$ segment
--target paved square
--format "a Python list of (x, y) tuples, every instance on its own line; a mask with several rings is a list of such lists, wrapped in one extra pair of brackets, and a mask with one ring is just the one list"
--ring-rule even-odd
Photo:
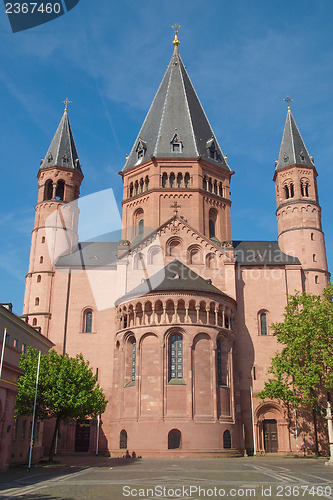
[(11, 469), (9, 473), (0, 475), (0, 498), (34, 499), (44, 500), (65, 499), (70, 500), (103, 499), (120, 500), (136, 498), (152, 499), (253, 498), (257, 499), (268, 498), (301, 498), (305, 499), (324, 498), (333, 499), (333, 467), (325, 466), (326, 459), (266, 457), (223, 459), (145, 459), (134, 461), (95, 457), (62, 457), (57, 464), (33, 468), (30, 473), (23, 469)]

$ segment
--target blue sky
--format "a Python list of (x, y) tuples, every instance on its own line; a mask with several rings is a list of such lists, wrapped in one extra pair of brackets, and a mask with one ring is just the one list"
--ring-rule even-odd
[(24, 278), (28, 268), (31, 233), (37, 196), (37, 175), (40, 159), (45, 155), (63, 112), (63, 101), (67, 96), (71, 101), (69, 115), (85, 178), (82, 185), (82, 197), (111, 187), (120, 207), (122, 184), (118, 172), (131, 148), (172, 55), (173, 23), (180, 23), (180, 53), (222, 149), (235, 173), (232, 179), (232, 239), (277, 239), (275, 192), (272, 178), (282, 136), (287, 108), (283, 98), (289, 95), (293, 98), (292, 111), (309, 152), (315, 159), (329, 267), (333, 264), (332, 192), (333, 152), (333, 34), (332, 29), (333, 3), (329, 1), (209, 0), (180, 0), (173, 2), (162, 0), (124, 0), (117, 2), (110, 0), (80, 0), (79, 4), (66, 15), (47, 24), (24, 32), (13, 34), (3, 8), (0, 18), (0, 72), (2, 124), (0, 131), (2, 187), (1, 192), (0, 302), (13, 302), (15, 312), (21, 315), (24, 290)]

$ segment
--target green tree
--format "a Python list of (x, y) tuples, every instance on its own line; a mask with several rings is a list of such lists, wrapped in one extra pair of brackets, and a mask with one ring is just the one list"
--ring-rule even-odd
[[(53, 460), (55, 441), (60, 422), (71, 418), (75, 419), (84, 420), (90, 417), (95, 417), (105, 411), (107, 402), (102, 390), (89, 366), (89, 362), (85, 361), (81, 353), (74, 358), (70, 358), (67, 354), (63, 355), (58, 354), (54, 349), (47, 354), (41, 355), (39, 378), (36, 406), (36, 421), (55, 418), (55, 427), (49, 454), (49, 460)], [(20, 360), (20, 367), (26, 372), (19, 377), (15, 411), (16, 416), (25, 415), (32, 415), (34, 403), (38, 356), (38, 350), (29, 347), (26, 354), (22, 354)]]
[(316, 295), (298, 292), (294, 295), (288, 297), (288, 303), (285, 310), (284, 321), (272, 324), (272, 330), (282, 348), (272, 359), (269, 371), (271, 375), (264, 388), (259, 394), (260, 399), (277, 398), (287, 405), (292, 404), (297, 408), (305, 405), (312, 407), (315, 435), (316, 450), (318, 454), (317, 424), (316, 415), (319, 405), (319, 398), (330, 393), (333, 388), (333, 304), (332, 300), (333, 294), (333, 286), (330, 282), (326, 287), (321, 295)]

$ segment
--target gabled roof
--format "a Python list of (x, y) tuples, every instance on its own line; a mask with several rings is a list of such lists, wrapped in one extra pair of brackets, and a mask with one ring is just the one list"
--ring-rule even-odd
[(74, 169), (82, 174), (81, 167), (72, 132), (67, 111), (66, 109), (61, 120), (45, 157), (41, 164), (40, 169), (56, 166)]
[(289, 107), (288, 109), (286, 120), (281, 144), (278, 158), (276, 166), (276, 170), (296, 164), (308, 166), (313, 166), (313, 162), (310, 157), (295, 121)]
[(59, 268), (65, 267), (84, 268), (112, 266), (116, 266), (118, 249), (118, 242), (83, 242), (78, 244), (77, 249), (73, 252), (59, 257), (56, 263), (56, 267)]
[(191, 269), (176, 259), (174, 259), (163, 268), (122, 297), (116, 301), (115, 306), (131, 298), (143, 296), (149, 293), (176, 291), (182, 292), (185, 291), (220, 294), (227, 298), (226, 294), (211, 284), (210, 280), (205, 280)]
[[(179, 54), (178, 47), (176, 44), (171, 60), (130, 154), (127, 158), (123, 171), (148, 160), (153, 156), (157, 158), (201, 158), (209, 162), (230, 171), (228, 164), (222, 152), (192, 84)], [(180, 145), (176, 149), (174, 146), (176, 141)]]
[(247, 265), (250, 266), (258, 266), (267, 265), (271, 266), (292, 265), (300, 265), (300, 261), (297, 257), (288, 255), (282, 252), (279, 247), (277, 241), (233, 241), (233, 245), (235, 250), (235, 255), (236, 263), (243, 266)]

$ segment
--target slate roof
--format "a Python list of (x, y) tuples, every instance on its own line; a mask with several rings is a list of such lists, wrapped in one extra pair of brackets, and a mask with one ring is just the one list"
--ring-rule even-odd
[(100, 267), (116, 265), (118, 249), (118, 242), (84, 242), (79, 244), (77, 250), (70, 254), (60, 256), (56, 263), (56, 267), (77, 267), (81, 268), (86, 267)]
[[(149, 159), (153, 156), (157, 158), (196, 158), (200, 156), (205, 160), (229, 171), (230, 169), (217, 141), (197, 95), (194, 89), (178, 51), (178, 46), (175, 46), (171, 60), (137, 138), (124, 166), (123, 172), (138, 164)], [(173, 152), (172, 141), (181, 143), (183, 152)], [(211, 158), (209, 148), (215, 148), (215, 159)], [(141, 158), (138, 158), (138, 149), (143, 150), (144, 154)]]
[(290, 264), (295, 264), (300, 265), (300, 260), (296, 257), (288, 255), (282, 252), (279, 247), (277, 241), (233, 241), (235, 252), (236, 263), (244, 266), (264, 265), (275, 266)]
[(74, 169), (82, 174), (81, 167), (70, 124), (67, 111), (65, 110), (49, 148), (41, 164), (40, 169), (53, 166), (57, 166)]
[(227, 296), (226, 294), (214, 286), (208, 281), (204, 279), (188, 267), (176, 259), (174, 259), (162, 269), (133, 289), (117, 301), (116, 305), (125, 301), (133, 297), (143, 296), (149, 293), (164, 292), (185, 291), (211, 293)]
[(310, 157), (290, 109), (289, 107), (288, 110), (286, 120), (276, 168), (276, 170), (296, 164), (299, 164), (307, 166), (313, 166), (313, 162)]

